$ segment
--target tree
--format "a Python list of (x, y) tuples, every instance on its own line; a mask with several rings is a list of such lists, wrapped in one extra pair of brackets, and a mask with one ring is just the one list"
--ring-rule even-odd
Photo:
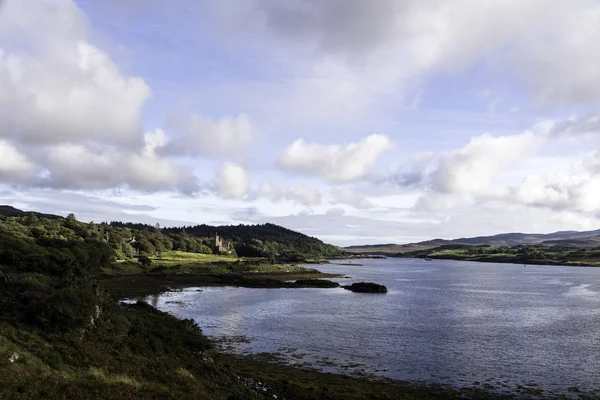
[(138, 249), (140, 253), (140, 255), (150, 256), (154, 254), (156, 250), (152, 243), (145, 238), (143, 238), (138, 241), (134, 243), (134, 247)]
[(143, 267), (147, 267), (151, 265), (152, 261), (150, 258), (144, 255), (143, 255), (139, 257), (138, 260)]

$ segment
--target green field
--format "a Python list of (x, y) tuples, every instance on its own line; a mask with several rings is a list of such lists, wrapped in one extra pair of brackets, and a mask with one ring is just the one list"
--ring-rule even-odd
[(103, 268), (102, 273), (106, 275), (138, 274), (142, 273), (163, 274), (215, 274), (238, 273), (273, 273), (296, 272), (310, 272), (312, 269), (296, 265), (271, 264), (266, 259), (253, 259), (224, 255), (191, 253), (179, 251), (169, 251), (156, 256), (150, 257), (151, 263), (145, 266), (135, 261), (115, 262), (108, 268)]

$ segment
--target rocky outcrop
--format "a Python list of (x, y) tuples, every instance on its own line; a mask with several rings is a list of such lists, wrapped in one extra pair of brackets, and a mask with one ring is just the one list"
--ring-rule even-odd
[(299, 280), (295, 280), (294, 287), (301, 288), (336, 288), (340, 286), (338, 283), (332, 281), (321, 279), (303, 279)]
[(385, 286), (381, 285), (371, 282), (360, 282), (358, 283), (354, 283), (350, 285), (346, 286), (342, 286), (343, 288), (354, 292), (363, 293), (387, 293), (387, 289)]

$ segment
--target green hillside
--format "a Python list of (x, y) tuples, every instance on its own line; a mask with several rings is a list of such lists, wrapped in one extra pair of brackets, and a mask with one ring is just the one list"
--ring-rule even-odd
[(272, 224), (254, 225), (216, 226), (200, 225), (175, 228), (163, 228), (156, 226), (123, 222), (99, 223), (87, 223), (78, 221), (72, 213), (65, 218), (58, 216), (24, 211), (8, 206), (0, 206), (0, 231), (22, 238), (28, 238), (36, 240), (94, 240), (108, 244), (114, 251), (115, 258), (124, 260), (138, 254), (150, 257), (172, 250), (195, 253), (208, 254), (218, 251), (214, 245), (214, 237), (217, 233), (227, 245), (225, 252), (244, 257), (255, 257), (266, 258), (273, 261), (284, 261), (301, 262), (341, 256), (342, 252), (337, 247), (323, 243), (318, 239)]

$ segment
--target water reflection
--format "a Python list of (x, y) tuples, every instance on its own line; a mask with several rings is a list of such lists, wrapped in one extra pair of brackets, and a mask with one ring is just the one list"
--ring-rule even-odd
[[(207, 288), (202, 292), (191, 290), (168, 294), (152, 300), (160, 308), (182, 317), (196, 319), (208, 335), (216, 336), (247, 337), (251, 343), (239, 343), (238, 351), (264, 352), (286, 351), (291, 362), (307, 361), (328, 370), (346, 373), (354, 371), (348, 365), (355, 365), (358, 370), (394, 378), (445, 382), (460, 386), (471, 386), (476, 381), (501, 389), (534, 381), (543, 388), (566, 392), (571, 385), (590, 392), (600, 386), (597, 372), (600, 366), (599, 326), (600, 322), (600, 268), (533, 267), (525, 269), (521, 266), (434, 261), (425, 263), (420, 260), (370, 260), (361, 267), (326, 265), (320, 267), (323, 271), (352, 275), (352, 280), (338, 280), (346, 284), (353, 281), (368, 280), (385, 284), (389, 290), (385, 296), (352, 293), (343, 289), (279, 289)], [(184, 303), (184, 307), (167, 302), (175, 299)]]

